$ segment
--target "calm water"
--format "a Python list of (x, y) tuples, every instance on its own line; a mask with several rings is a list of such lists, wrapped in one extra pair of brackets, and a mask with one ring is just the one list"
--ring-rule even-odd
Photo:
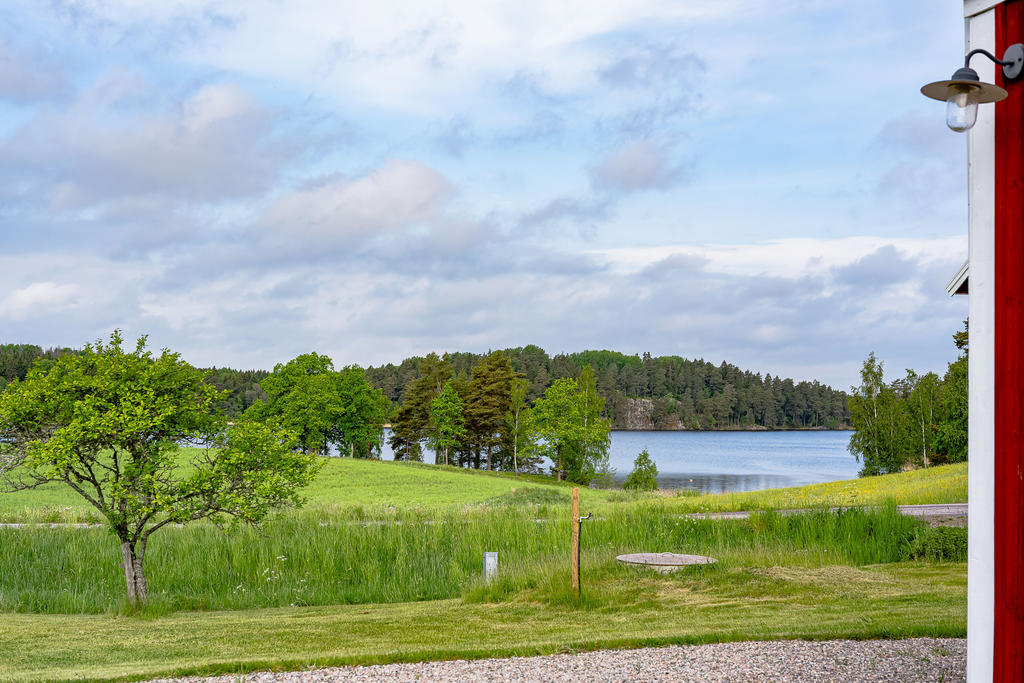
[[(704, 492), (745, 491), (784, 487), (855, 478), (861, 465), (845, 450), (851, 433), (846, 431), (762, 432), (684, 432), (612, 431), (610, 461), (616, 472), (615, 478), (621, 483), (632, 469), (633, 459), (645, 447), (659, 470), (659, 485), (663, 488), (691, 488)], [(387, 460), (393, 459), (393, 454), (385, 442), (381, 456)], [(433, 456), (427, 451), (425, 460), (432, 462)]]

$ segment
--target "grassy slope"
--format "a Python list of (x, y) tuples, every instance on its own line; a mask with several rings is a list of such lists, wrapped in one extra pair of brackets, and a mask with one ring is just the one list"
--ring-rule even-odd
[[(552, 502), (568, 496), (569, 487), (540, 477), (473, 471), (415, 463), (330, 459), (318, 479), (305, 493), (311, 507), (352, 506), (379, 507), (444, 507), (491, 502)], [(903, 473), (767, 491), (682, 497), (679, 502), (685, 508), (695, 510), (776, 509), (819, 506), (876, 504), (890, 498), (899, 504), (965, 502), (967, 494), (967, 463), (962, 463)], [(52, 485), (31, 491), (0, 494), (0, 521), (76, 521), (94, 516), (88, 505), (66, 487)], [(638, 496), (623, 492), (582, 489), (584, 505), (601, 506), (606, 503), (633, 499)]]
[(891, 500), (899, 504), (954, 503), (967, 502), (967, 463), (953, 464), (900, 473), (817, 484), (800, 487), (686, 497), (682, 499), (682, 505), (688, 509), (714, 511), (788, 509), (828, 506), (846, 506), (875, 505)]
[(605, 586), (586, 585), (587, 593), (606, 597), (584, 600), (584, 606), (546, 602), (527, 592), (507, 602), (469, 604), (460, 600), (411, 603), (171, 614), (157, 619), (131, 617), (5, 614), (0, 623), (0, 680), (41, 680), (143, 678), (166, 674), (241, 672), (261, 669), (529, 654), (601, 648), (750, 639), (851, 637), (964, 636), (966, 626), (966, 568), (963, 564), (850, 567), (740, 569), (698, 572), (669, 579), (642, 572), (638, 577), (613, 576)]
[[(318, 478), (304, 493), (311, 507), (340, 505), (376, 508), (391, 506), (404, 508), (415, 507), (440, 507), (484, 503), (525, 489), (539, 491), (544, 498), (569, 497), (569, 485), (538, 476), (476, 471), (417, 463), (330, 458)], [(79, 521), (94, 518), (93, 508), (67, 487), (59, 484), (52, 484), (34, 490), (0, 494), (0, 522), (35, 521)], [(583, 489), (583, 501), (601, 501), (635, 497), (622, 492)]]

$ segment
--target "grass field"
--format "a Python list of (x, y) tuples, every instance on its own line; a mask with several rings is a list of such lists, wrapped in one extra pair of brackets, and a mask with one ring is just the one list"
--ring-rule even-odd
[[(165, 529), (153, 537), (146, 559), (151, 609), (162, 611), (393, 602), (456, 598), (479, 573), (483, 551), (498, 551), (506, 582), (498, 584), (507, 592), (540, 585), (550, 576), (550, 568), (565, 565), (570, 534), (568, 515), (553, 515), (554, 510), (500, 508), (462, 513), (423, 514), (403, 513), (384, 519), (323, 519), (311, 514), (294, 515), (256, 530), (244, 528), (226, 534), (209, 525)], [(588, 522), (584, 530), (584, 562), (597, 567), (613, 564), (616, 555), (629, 552), (681, 552), (715, 556), (723, 567), (860, 565), (910, 560), (914, 541), (924, 528), (892, 509), (788, 516), (769, 514), (734, 524), (679, 518), (660, 503), (618, 508)], [(0, 529), (0, 612), (116, 613), (125, 606), (119, 547), (106, 529), (6, 529)]]
[(823, 483), (800, 487), (744, 492), (681, 497), (680, 506), (691, 511), (717, 511), (795, 509), (820, 507), (877, 505), (890, 501), (899, 504), (953, 503), (967, 502), (967, 462), (893, 474)]
[[(142, 613), (126, 609), (117, 542), (104, 528), (0, 527), (0, 681), (141, 678), (170, 673), (214, 673), (333, 664), (492, 656), (673, 643), (775, 638), (856, 638), (964, 635), (966, 566), (961, 562), (912, 562), (925, 540), (946, 541), (920, 523), (897, 514), (893, 503), (954, 502), (966, 499), (966, 465), (773, 491), (711, 496), (644, 494), (583, 489), (583, 512), (596, 512), (583, 531), (583, 597), (571, 594), (568, 581), (569, 486), (540, 477), (474, 472), (424, 464), (331, 459), (309, 491), (305, 509), (287, 511), (259, 530), (244, 528), (223, 532), (208, 524), (166, 528), (153, 536), (146, 562), (152, 601)], [(9, 521), (71, 521), (90, 518), (88, 510), (60, 488), (0, 495), (0, 518)], [(720, 562), (667, 577), (617, 564), (615, 554), (639, 551), (711, 554)], [(737, 523), (687, 519), (687, 511), (788, 508), (869, 504), (878, 508), (786, 516), (766, 512)], [(499, 578), (487, 586), (479, 578), (482, 552), (499, 552)]]
[(964, 636), (966, 618), (966, 567), (962, 564), (889, 564), (857, 568), (838, 566), (815, 568), (738, 568), (689, 573), (672, 578), (626, 568), (612, 568), (586, 584), (583, 604), (544, 601), (529, 590), (500, 602), (473, 602), (456, 599), (430, 602), (210, 612), (181, 612), (156, 618), (121, 617), (110, 615), (5, 615), (0, 621), (0, 681), (139, 679), (171, 674), (208, 674), (332, 665), (569, 652), (601, 648), (781, 638), (890, 638), (916, 636)]
[[(304, 493), (308, 509), (364, 508), (367, 514), (381, 515), (386, 508), (417, 508), (448, 509), (471, 505), (554, 503), (568, 501), (571, 486), (540, 476), (485, 472), (417, 463), (330, 458), (316, 481)], [(759, 510), (827, 506), (874, 505), (890, 499), (898, 504), (965, 502), (967, 494), (967, 464), (962, 463), (903, 473), (767, 491), (679, 497), (680, 510), (695, 511)], [(0, 522), (68, 522), (99, 521), (98, 514), (69, 488), (56, 484), (29, 491), (0, 494)], [(619, 503), (648, 499), (651, 495), (612, 490), (581, 489), (582, 503), (598, 510)]]

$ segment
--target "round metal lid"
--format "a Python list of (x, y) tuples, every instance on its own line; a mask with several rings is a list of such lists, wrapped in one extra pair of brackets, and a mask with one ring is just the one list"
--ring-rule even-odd
[(635, 553), (619, 555), (616, 559), (620, 562), (628, 564), (652, 566), (657, 567), (674, 567), (709, 564), (717, 562), (714, 558), (699, 555), (683, 554), (665, 552), (663, 553)]

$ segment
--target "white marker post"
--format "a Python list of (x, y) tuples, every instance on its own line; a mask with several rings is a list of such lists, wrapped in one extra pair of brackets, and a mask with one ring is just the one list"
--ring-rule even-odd
[(485, 552), (483, 559), (483, 573), (485, 581), (489, 584), (497, 575), (498, 563), (497, 556), (497, 552)]

